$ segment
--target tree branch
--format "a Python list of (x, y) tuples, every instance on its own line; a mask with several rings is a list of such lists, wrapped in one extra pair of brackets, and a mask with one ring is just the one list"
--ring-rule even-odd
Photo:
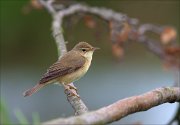
[[(118, 13), (106, 8), (91, 7), (81, 4), (75, 4), (70, 6), (70, 7), (57, 11), (56, 10), (53, 6), (53, 4), (54, 0), (49, 0), (47, 1), (43, 0), (39, 0), (39, 1), (48, 11), (51, 15), (53, 19), (52, 28), (54, 38), (57, 45), (59, 57), (59, 60), (62, 56), (62, 55), (66, 53), (67, 51), (64, 38), (62, 31), (62, 24), (64, 17), (74, 14), (78, 12), (88, 12), (97, 15), (107, 21), (114, 20), (118, 21), (120, 23), (129, 19), (128, 18), (125, 14)], [(81, 99), (71, 95), (71, 92), (67, 91), (66, 92), (67, 98), (74, 110), (76, 115), (79, 115), (88, 111), (88, 109)], [(134, 24), (134, 22), (136, 22), (134, 18), (130, 21)], [(71, 84), (73, 84), (72, 82)], [(74, 89), (73, 91), (75, 91)]]
[[(93, 14), (98, 16), (109, 23), (110, 23), (110, 28), (112, 40), (112, 44), (116, 43), (116, 46), (121, 46), (128, 40), (136, 41), (142, 43), (152, 52), (163, 60), (167, 60), (167, 56), (165, 51), (164, 46), (167, 46), (170, 42), (168, 41), (173, 41), (176, 36), (176, 31), (172, 28), (166, 28), (157, 26), (150, 24), (140, 24), (138, 20), (133, 18), (130, 18), (124, 14), (108, 9), (104, 8), (96, 7), (92, 7), (82, 4), (73, 4), (68, 7), (58, 9), (53, 6), (54, 0), (39, 0), (42, 5), (47, 9), (52, 16), (53, 20), (52, 27), (54, 37), (58, 48), (59, 58), (60, 59), (63, 54), (67, 52), (66, 46), (62, 31), (62, 25), (64, 17), (80, 12), (84, 12)], [(80, 116), (63, 119), (54, 120), (46, 123), (53, 124), (90, 124), (109, 123), (118, 120), (123, 117), (130, 114), (141, 111), (147, 110), (155, 106), (159, 105), (163, 103), (175, 101), (179, 101), (180, 96), (180, 92), (179, 88), (161, 88), (147, 93), (143, 95), (133, 97), (122, 100), (111, 105), (100, 109), (96, 111), (84, 114)], [(68, 100), (72, 106), (75, 111), (75, 114), (78, 115), (82, 114), (88, 111), (87, 107), (85, 105), (81, 99), (75, 96), (71, 96), (71, 92), (66, 92)], [(150, 31), (157, 34), (162, 36), (162, 40), (158, 41), (150, 38), (145, 33)], [(169, 55), (168, 59), (176, 58), (177, 52), (175, 56)], [(164, 29), (166, 30), (165, 34), (163, 38), (162, 32), (163, 34)], [(179, 63), (176, 59), (174, 63)], [(167, 34), (167, 29), (168, 31), (172, 32)], [(167, 37), (170, 34), (170, 37)], [(179, 48), (176, 49), (179, 50)]]
[[(59, 59), (67, 52), (67, 48), (66, 47), (65, 42), (62, 31), (62, 24), (64, 16), (63, 17), (64, 13), (64, 12), (59, 11), (59, 13), (56, 12), (52, 5), (53, 1), (53, 0), (46, 1), (42, 0), (39, 0), (42, 5), (47, 9), (52, 16), (53, 17), (53, 21), (52, 26), (53, 34), (55, 41), (57, 45), (58, 51)], [(88, 109), (82, 100), (76, 96), (71, 94), (72, 93), (68, 90), (66, 91), (65, 92), (66, 96), (67, 94), (67, 99), (73, 108), (75, 112), (75, 115), (79, 115), (84, 113), (88, 111)], [(75, 90), (71, 90), (75, 92), (77, 91)], [(74, 84), (72, 83), (71, 83), (72, 85)]]
[(180, 101), (180, 88), (178, 87), (165, 87), (163, 88), (159, 88), (146, 93), (141, 95), (137, 96), (130, 97), (116, 102), (110, 105), (94, 111), (87, 113), (83, 114), (83, 115), (66, 118), (61, 118), (53, 120), (43, 123), (43, 125), (58, 124), (104, 124), (119, 120), (124, 117), (128, 115), (132, 114), (136, 112), (145, 111), (161, 104), (169, 102), (169, 103), (178, 102)]

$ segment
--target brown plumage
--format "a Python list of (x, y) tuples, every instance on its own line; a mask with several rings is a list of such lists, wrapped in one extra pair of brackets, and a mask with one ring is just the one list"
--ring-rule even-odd
[[(51, 66), (50, 67), (47, 71), (48, 72), (44, 74), (39, 83), (42, 84), (43, 84), (49, 81), (65, 75), (73, 72), (77, 70), (82, 67), (85, 63), (86, 59), (82, 56), (77, 53), (78, 52), (71, 50), (73, 51), (71, 51), (67, 53), (58, 61)], [(71, 57), (72, 53), (74, 57), (74, 58)]]
[(96, 48), (85, 42), (80, 42), (80, 43), (76, 45), (73, 49), (62, 56), (63, 57), (51, 66), (49, 68), (45, 74), (43, 75), (38, 84), (34, 87), (24, 92), (23, 96), (29, 96), (36, 92), (40, 89), (46, 85), (47, 85), (50, 83), (59, 82), (64, 85), (66, 85), (77, 80), (83, 76), (87, 71), (91, 63), (92, 55), (94, 51)]

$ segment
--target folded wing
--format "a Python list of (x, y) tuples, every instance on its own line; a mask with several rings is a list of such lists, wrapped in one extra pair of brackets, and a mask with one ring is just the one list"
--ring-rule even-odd
[[(71, 53), (71, 51), (67, 53), (63, 56), (63, 57), (51, 66), (43, 76), (40, 81), (39, 84), (47, 83), (48, 82), (57, 78), (73, 72), (77, 70), (82, 67), (85, 63), (85, 58), (81, 56), (81, 55), (77, 53), (72, 51)], [(73, 52), (73, 57), (72, 58), (72, 54)]]

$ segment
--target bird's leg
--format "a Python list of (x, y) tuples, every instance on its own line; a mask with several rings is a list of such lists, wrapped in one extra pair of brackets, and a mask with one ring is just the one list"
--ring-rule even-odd
[(72, 84), (74, 83), (71, 83), (66, 86), (69, 86), (70, 89), (72, 89), (76, 90), (77, 93), (77, 88)]
[[(80, 97), (77, 93), (77, 92), (72, 89), (70, 89), (72, 88), (68, 85), (63, 84), (63, 85), (65, 89), (65, 94), (68, 90), (71, 94), (72, 95), (77, 96), (79, 99)], [(76, 90), (76, 89), (75, 88), (75, 90)]]

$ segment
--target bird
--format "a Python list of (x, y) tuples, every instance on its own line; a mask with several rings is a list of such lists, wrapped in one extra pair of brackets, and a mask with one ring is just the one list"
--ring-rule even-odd
[(83, 76), (85, 75), (89, 68), (91, 64), (93, 54), (95, 50), (100, 49), (98, 48), (93, 46), (86, 42), (79, 42), (79, 43), (75, 45), (73, 49), (64, 54), (60, 59), (49, 67), (46, 72), (39, 81), (34, 87), (27, 90), (23, 93), (23, 97), (30, 96), (38, 91), (45, 86), (50, 84), (57, 83), (64, 86), (65, 90), (69, 90), (75, 95), (78, 96), (74, 91), (71, 91), (71, 89), (73, 89), (77, 90), (76, 87), (71, 84), (73, 82), (78, 80)]

